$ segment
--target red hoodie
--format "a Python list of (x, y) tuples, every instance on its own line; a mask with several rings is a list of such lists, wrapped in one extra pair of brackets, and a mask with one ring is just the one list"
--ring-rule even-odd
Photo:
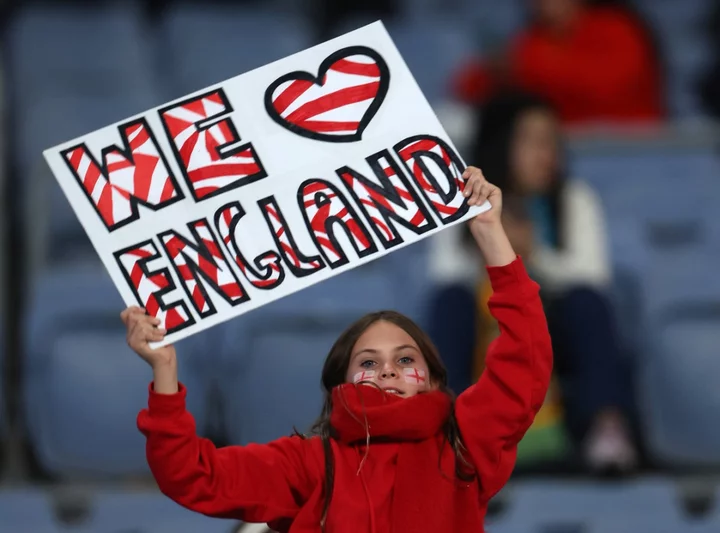
[[(471, 482), (462, 481), (455, 476), (455, 454), (444, 438), (443, 428), (452, 407), (447, 394), (430, 392), (403, 399), (366, 386), (343, 385), (334, 389), (331, 422), (338, 436), (330, 442), (335, 466), (334, 488), (326, 524), (326, 533), (427, 533), (439, 531), (482, 531), (488, 500), (505, 485), (514, 467), (517, 446), (544, 401), (551, 373), (552, 349), (537, 284), (529, 278), (519, 257), (510, 266), (487, 268), (494, 292), (488, 305), (502, 332), (489, 349), (484, 372), (478, 382), (459, 396), (454, 409), (468, 457), (477, 474)], [(185, 407), (186, 388), (173, 395), (159, 395), (150, 386), (149, 407), (140, 412), (137, 425), (147, 439), (147, 459), (161, 491), (179, 504), (205, 515), (271, 524), (278, 531), (292, 533), (319, 533), (324, 500), (325, 461), (320, 438), (285, 437), (269, 443), (217, 448), (210, 441), (197, 436), (194, 420)], [(369, 448), (365, 448), (368, 432), (371, 438)]]

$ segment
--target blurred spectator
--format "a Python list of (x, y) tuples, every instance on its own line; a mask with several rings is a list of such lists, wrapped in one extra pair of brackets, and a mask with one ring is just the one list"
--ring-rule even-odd
[(715, 2), (713, 7), (713, 11), (708, 26), (708, 30), (711, 49), (711, 61), (708, 67), (708, 71), (704, 74), (700, 84), (700, 97), (705, 111), (717, 119), (720, 119), (720, 3)]
[(532, 0), (532, 20), (500, 54), (485, 62), (475, 60), (463, 67), (452, 82), (452, 92), (461, 101), (474, 104), (483, 102), (499, 89), (509, 86), (532, 91), (549, 99), (556, 107), (562, 120), (569, 124), (596, 122), (632, 123), (657, 122), (666, 117), (662, 70), (658, 49), (646, 24), (631, 10), (620, 2), (590, 2), (586, 0)]
[(509, 202), (504, 223), (517, 251), (527, 258), (531, 270), (542, 287), (554, 343), (557, 368), (562, 378), (565, 409), (570, 432), (582, 446), (584, 458), (592, 469), (617, 468), (626, 471), (635, 468), (638, 459), (631, 430), (633, 396), (627, 371), (624, 367), (611, 309), (606, 296), (611, 282), (611, 265), (607, 247), (603, 208), (593, 190), (585, 182), (568, 179), (563, 153), (559, 121), (551, 105), (533, 96), (510, 93), (490, 101), (481, 112), (477, 138), (471, 150), (471, 159), (481, 167), (489, 180), (502, 188)]
[[(554, 345), (557, 377), (561, 392), (562, 407), (557, 389), (552, 389), (543, 410), (525, 440), (537, 437), (541, 450), (529, 450), (534, 457), (562, 459), (564, 435), (557, 428), (564, 415), (566, 427), (585, 465), (594, 471), (632, 472), (638, 465), (632, 381), (620, 348), (611, 307), (606, 296), (611, 282), (611, 266), (607, 249), (603, 209), (593, 190), (582, 181), (568, 179), (562, 152), (559, 121), (553, 108), (541, 98), (520, 93), (508, 93), (489, 101), (480, 115), (479, 132), (466, 159), (481, 167), (488, 179), (504, 190), (504, 224), (517, 252), (525, 258), (533, 276), (540, 283)], [(434, 338), (442, 352), (457, 357), (447, 363), (470, 373), (475, 380), (482, 371), (484, 352), (498, 331), (486, 308), (490, 290), (487, 279), (481, 278), (477, 284), (475, 297), (458, 284), (448, 286), (435, 297), (433, 314)], [(463, 324), (462, 329), (454, 326), (457, 320)], [(474, 361), (471, 366), (464, 361), (472, 357)], [(484, 270), (475, 268), (476, 276)]]

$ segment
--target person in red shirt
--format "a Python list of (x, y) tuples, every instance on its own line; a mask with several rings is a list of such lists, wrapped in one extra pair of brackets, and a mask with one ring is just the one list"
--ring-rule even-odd
[(276, 531), (292, 533), (359, 533), (463, 531), (482, 532), (488, 501), (505, 485), (514, 468), (517, 446), (544, 401), (552, 370), (552, 347), (537, 283), (530, 278), (521, 259), (514, 251), (501, 224), (502, 192), (486, 181), (480, 170), (470, 166), (464, 173), (466, 196), (470, 205), (481, 205), (487, 199), (493, 207), (470, 220), (469, 227), (485, 260), (494, 293), (488, 305), (503, 331), (488, 350), (486, 369), (478, 382), (455, 399), (447, 384), (447, 374), (440, 357), (428, 336), (407, 317), (393, 311), (380, 311), (361, 318), (338, 337), (326, 360), (321, 378), (326, 402), (310, 436), (296, 434), (267, 443), (217, 448), (211, 441), (197, 435), (194, 419), (185, 407), (186, 388), (178, 382), (176, 353), (172, 345), (151, 350), (147, 342), (161, 340), (166, 332), (157, 328), (158, 320), (131, 306), (120, 315), (128, 330), (128, 344), (153, 368), (148, 407), (138, 414), (138, 427), (145, 436), (147, 461), (161, 491), (180, 505), (209, 516), (267, 524)]
[(481, 104), (494, 93), (505, 88), (526, 90), (547, 98), (556, 108), (565, 125), (596, 123), (634, 124), (656, 123), (666, 118), (664, 86), (659, 55), (651, 34), (640, 18), (619, 2), (589, 2), (581, 0), (533, 0), (533, 21), (513, 39), (499, 58), (485, 62), (474, 60), (462, 68), (451, 82), (451, 90), (455, 98), (466, 103)]

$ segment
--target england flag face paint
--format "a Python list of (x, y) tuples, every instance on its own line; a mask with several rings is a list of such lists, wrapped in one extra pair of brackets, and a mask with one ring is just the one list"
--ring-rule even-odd
[(368, 371), (364, 371), (356, 373), (353, 378), (353, 383), (357, 383), (365, 381), (374, 381), (374, 377), (377, 372), (370, 370)]
[(426, 382), (426, 375), (425, 371), (414, 368), (404, 368), (403, 371), (405, 382), (410, 384), (417, 385), (424, 385)]

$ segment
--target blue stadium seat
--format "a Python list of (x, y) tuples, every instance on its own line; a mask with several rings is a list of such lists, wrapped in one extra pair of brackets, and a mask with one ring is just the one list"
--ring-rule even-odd
[[(709, 240), (709, 231), (706, 227), (712, 218), (717, 218), (715, 206), (720, 202), (720, 183), (716, 178), (720, 173), (720, 160), (712, 151), (669, 149), (660, 148), (639, 148), (632, 151), (576, 154), (572, 163), (573, 175), (585, 180), (594, 187), (604, 204), (613, 260), (616, 264), (636, 270), (648, 267), (650, 248), (659, 244), (654, 236), (661, 230), (672, 233), (673, 228), (697, 227), (697, 231), (690, 231), (686, 239)], [(678, 200), (678, 190), (682, 191), (683, 201)]]
[(720, 281), (717, 276), (718, 253), (714, 257), (700, 250), (695, 253), (655, 256), (655, 267), (646, 273), (643, 279), (644, 297), (644, 335), (646, 342), (645, 356), (640, 365), (639, 388), (640, 401), (650, 450), (658, 460), (671, 464), (684, 463), (720, 465), (720, 429), (713, 421), (720, 406), (720, 396), (715, 377), (720, 370), (720, 360), (717, 356), (720, 339)]
[(527, 19), (527, 10), (526, 3), (521, 0), (509, 0), (499, 3), (488, 0), (460, 0), (462, 11), (460, 15), (463, 19), (471, 23), (476, 32), (482, 36), (478, 37), (483, 39), (483, 44), (490, 47), (505, 43), (515, 35), (518, 31), (522, 29)]
[[(153, 375), (145, 363), (128, 348), (119, 314), (125, 306), (106, 271), (94, 263), (87, 265), (71, 262), (62, 269), (49, 270), (37, 278), (27, 305), (28, 315), (24, 323), (24, 407), (30, 438), (41, 464), (51, 472), (65, 478), (91, 477), (95, 478), (116, 475), (143, 475), (147, 473), (144, 439), (136, 427), (136, 415), (147, 405), (148, 387)], [(192, 368), (193, 354), (180, 342), (177, 347), (181, 357), (181, 378), (188, 386), (188, 406), (202, 431), (205, 412), (203, 386)]]
[[(25, 180), (18, 189), (24, 193), (25, 238), (30, 250), (29, 268), (34, 271), (46, 264), (70, 258), (77, 258), (79, 253), (95, 255), (86, 234), (65, 195), (42, 157), (42, 151), (60, 143), (65, 142), (146, 110), (153, 105), (152, 95), (138, 93), (85, 95), (77, 93), (59, 93), (33, 102), (27, 107), (21, 106), (18, 110), (20, 117), (18, 147), (22, 159)], [(94, 147), (96, 157), (100, 157), (99, 148)]]
[(580, 531), (587, 533), (667, 533), (689, 531), (671, 481), (648, 479), (634, 482), (600, 484), (542, 479), (513, 484), (502, 492), (508, 503), (505, 513), (493, 519), (487, 530), (508, 533), (515, 532), (534, 533)]
[(303, 321), (284, 322), (279, 319), (271, 319), (263, 330), (259, 327), (253, 328), (253, 335), (238, 339), (237, 343), (225, 348), (243, 361), (237, 372), (227, 375), (220, 383), (223, 396), (225, 427), (230, 442), (240, 444), (251, 442), (267, 442), (292, 433), (294, 427), (303, 432), (307, 431), (320, 412), (322, 405), (320, 378), (324, 359), (341, 329)]
[(386, 28), (420, 88), (431, 105), (441, 102), (448, 97), (449, 86), (448, 81), (457, 68), (477, 51), (471, 34), (464, 32), (455, 21), (435, 20), (430, 24), (422, 20), (405, 21), (389, 21)]
[[(224, 338), (221, 350), (224, 361), (219, 379), (225, 406), (225, 424), (233, 443), (264, 442), (291, 433), (294, 426), (304, 432), (318, 415), (321, 407), (320, 380), (323, 362), (332, 345), (344, 328), (367, 312), (397, 307), (398, 295), (393, 276), (384, 270), (380, 259), (319, 283), (227, 322), (223, 330)], [(268, 394), (273, 398), (272, 405), (267, 403)]]
[(102, 490), (96, 492), (90, 501), (89, 520), (76, 533), (92, 533), (118, 531), (157, 533), (232, 533), (237, 527), (237, 521), (211, 518), (185, 509), (159, 492), (143, 492), (109, 491)]
[[(720, 195), (720, 185), (716, 178), (720, 170), (720, 160), (713, 151), (669, 149), (665, 150), (661, 147), (601, 154), (579, 154), (573, 161), (572, 166), (574, 175), (591, 183), (604, 201), (609, 215), (616, 216), (634, 215), (640, 220), (655, 220), (696, 217), (701, 213), (712, 212)], [(680, 186), (688, 202), (679, 202), (677, 196), (677, 191)]]
[(11, 489), (7, 488), (0, 491), (0, 523), (2, 530), (11, 533), (62, 533), (63, 529), (55, 518), (50, 500), (42, 490), (19, 488)]
[[(18, 107), (20, 126), (29, 119), (32, 124), (22, 130), (21, 161), (24, 167), (28, 162), (27, 149), (31, 149), (30, 156), (39, 159), (41, 150), (161, 104), (154, 93), (151, 56), (139, 13), (133, 2), (119, 3), (98, 3), (96, 7), (36, 5), (22, 8), (12, 20), (9, 31), (10, 66), (15, 85), (13, 97)], [(85, 106), (78, 102), (67, 102), (72, 97), (89, 100)], [(63, 106), (74, 108), (59, 116)], [(106, 101), (114, 95), (115, 101)]]
[(12, 19), (8, 31), (8, 47), (14, 84), (11, 96), (15, 110), (17, 127), (16, 150), (22, 181), (13, 185), (23, 198), (31, 255), (29, 259), (31, 270), (59, 252), (74, 255), (76, 251), (88, 248), (88, 242), (76, 218), (42, 157), (43, 150), (137, 114), (162, 103), (153, 86), (153, 68), (139, 2), (99, 2), (92, 7), (85, 5), (24, 5)]
[(186, 3), (173, 3), (164, 16), (161, 33), (163, 46), (163, 58), (167, 63), (167, 73), (173, 84), (167, 86), (168, 95), (172, 98), (177, 98), (244, 73), (303, 50), (315, 43), (311, 30), (304, 20), (290, 12), (239, 6)]
[(30, 97), (41, 91), (51, 92), (60, 85), (90, 92), (97, 89), (97, 84), (118, 84), (118, 90), (133, 91), (143, 90), (147, 81), (145, 75), (150, 67), (148, 50), (149, 40), (143, 24), (141, 2), (130, 0), (126, 2), (97, 2), (94, 6), (84, 5), (71, 5), (32, 4), (23, 6), (10, 21), (8, 48), (17, 82), (25, 89), (30, 84), (34, 90)]

